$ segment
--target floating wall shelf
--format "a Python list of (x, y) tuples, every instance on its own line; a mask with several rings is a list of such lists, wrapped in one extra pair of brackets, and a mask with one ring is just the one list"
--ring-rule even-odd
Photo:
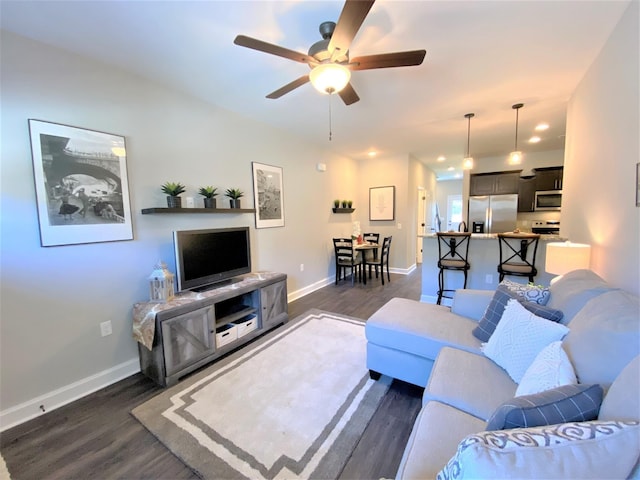
[(234, 208), (234, 209), (229, 208), (225, 209), (211, 208), (178, 208), (156, 207), (148, 208), (142, 209), (142, 214), (175, 214), (202, 213), (229, 214), (250, 213), (255, 213), (255, 209)]
[(351, 213), (356, 210), (354, 209), (356, 208), (334, 208), (332, 209), (333, 213)]

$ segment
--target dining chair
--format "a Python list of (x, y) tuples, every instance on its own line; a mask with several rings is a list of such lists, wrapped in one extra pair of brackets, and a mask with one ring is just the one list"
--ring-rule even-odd
[[(379, 243), (380, 235), (379, 233), (363, 233), (363, 241), (377, 244)], [(366, 261), (371, 260), (377, 261), (378, 257), (378, 248), (374, 249), (368, 249), (364, 251)], [(371, 270), (370, 268), (369, 273), (370, 271), (369, 278), (371, 278)]]
[(445, 289), (445, 271), (462, 271), (464, 275), (464, 281), (463, 288), (466, 288), (468, 273), (470, 266), (468, 259), (468, 254), (471, 232), (437, 232), (436, 235), (438, 239), (438, 254), (439, 258), (437, 264), (439, 270), (437, 300), (436, 304), (440, 305), (443, 297), (451, 299), (453, 297), (445, 295), (445, 292), (453, 292), (453, 289)]
[(539, 234), (511, 233), (498, 233), (500, 259), (497, 269), (499, 273), (499, 282), (507, 275), (528, 277), (529, 282), (534, 282), (534, 279), (537, 274), (537, 269), (535, 265), (538, 244), (540, 236)]
[[(374, 267), (375, 273), (376, 278), (378, 278), (378, 268), (380, 268), (380, 273), (383, 286), (385, 282), (384, 271), (386, 268), (387, 278), (390, 283), (389, 262), (390, 248), (392, 240), (392, 236), (384, 237), (380, 253), (379, 259), (373, 259), (367, 260), (365, 256), (365, 268), (368, 267), (369, 271), (369, 276), (371, 279), (371, 268)], [(363, 271), (362, 274), (365, 275), (367, 271)]]
[(333, 238), (335, 257), (335, 284), (337, 285), (341, 276), (346, 280), (346, 270), (351, 269), (351, 283), (354, 284), (356, 274), (360, 271), (361, 263), (361, 258), (360, 253), (355, 251), (352, 238)]

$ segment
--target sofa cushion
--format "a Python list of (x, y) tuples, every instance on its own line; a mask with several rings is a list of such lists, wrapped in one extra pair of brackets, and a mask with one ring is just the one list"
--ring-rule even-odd
[(365, 325), (365, 333), (368, 341), (378, 345), (401, 350), (416, 355), (431, 359), (435, 359), (443, 346), (454, 346), (461, 349), (480, 353), (480, 341), (473, 336), (471, 332), (477, 322), (451, 313), (448, 307), (431, 304), (427, 304), (404, 298), (393, 298), (371, 316)]
[(516, 396), (528, 395), (544, 391), (564, 385), (577, 383), (577, 381), (573, 367), (568, 357), (562, 347), (562, 341), (557, 341), (551, 343), (538, 354), (531, 365), (526, 370), (520, 382), (516, 391)]
[(627, 364), (640, 353), (640, 298), (620, 290), (613, 290), (598, 296), (590, 300), (571, 321), (569, 333), (563, 343), (564, 348), (573, 364), (579, 383), (598, 383), (607, 389)]
[(532, 395), (518, 396), (500, 405), (489, 420), (486, 430), (498, 430), (522, 427), (532, 427), (579, 421), (595, 420), (598, 415), (604, 391), (600, 385), (572, 384), (559, 387)]
[(563, 317), (562, 312), (536, 303), (527, 301), (504, 285), (499, 285), (496, 290), (493, 297), (480, 321), (473, 331), (473, 335), (480, 340), (485, 342), (489, 340), (501, 318), (504, 312), (507, 302), (512, 299), (519, 301), (525, 308), (538, 316), (552, 321), (559, 322)]
[(550, 298), (547, 304), (548, 307), (557, 309), (563, 312), (564, 316), (561, 322), (567, 325), (589, 300), (606, 292), (613, 290), (603, 279), (593, 272), (585, 269), (573, 271), (559, 277), (552, 282), (550, 286)]
[(501, 285), (505, 285), (510, 291), (515, 293), (525, 300), (541, 305), (546, 305), (550, 297), (549, 288), (540, 285), (524, 284), (518, 283), (505, 278), (501, 283)]
[(431, 375), (423, 396), (423, 405), (429, 401), (434, 400), (453, 406), (485, 421), (489, 418), (499, 405), (514, 396), (517, 386), (510, 378), (505, 371), (485, 356), (447, 347), (442, 349), (434, 364)]
[[(429, 401), (421, 410), (416, 419), (399, 466), (396, 478), (421, 480), (429, 478), (433, 479), (446, 463), (455, 453), (460, 440), (470, 434), (484, 430), (485, 422), (441, 402)], [(441, 435), (440, 432), (447, 432)]]
[(580, 423), (569, 423), (550, 426), (476, 433), (466, 437), (459, 445), (456, 454), (436, 477), (440, 480), (513, 478), (524, 479), (563, 478), (572, 479), (627, 478), (636, 464), (640, 447), (640, 425), (636, 422), (593, 421)]
[(598, 418), (601, 420), (640, 420), (640, 378), (640, 355), (632, 360), (622, 371), (613, 383), (607, 393), (603, 401)]
[(563, 325), (546, 320), (535, 315), (523, 307), (517, 300), (512, 299), (508, 302), (501, 320), (487, 343), (482, 345), (482, 349), (485, 355), (504, 368), (512, 379), (516, 382), (520, 382), (525, 372), (541, 350), (554, 341), (561, 340), (567, 333), (569, 329)]

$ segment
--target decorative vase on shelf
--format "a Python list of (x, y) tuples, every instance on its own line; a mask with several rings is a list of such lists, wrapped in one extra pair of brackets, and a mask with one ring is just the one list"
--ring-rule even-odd
[(181, 201), (181, 197), (177, 196), (167, 196), (167, 204), (168, 208), (181, 208), (182, 206)]
[(235, 208), (240, 209), (241, 207), (241, 200), (239, 199), (230, 199), (230, 208)]
[(217, 203), (215, 198), (206, 198), (206, 197), (202, 200), (204, 200), (204, 208), (215, 209)]

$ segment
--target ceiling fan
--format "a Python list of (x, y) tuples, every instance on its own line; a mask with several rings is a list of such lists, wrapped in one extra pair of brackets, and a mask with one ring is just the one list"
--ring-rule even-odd
[(345, 104), (350, 105), (360, 100), (350, 81), (351, 71), (408, 66), (416, 66), (422, 64), (426, 50), (418, 50), (371, 55), (349, 58), (349, 47), (371, 8), (375, 0), (346, 0), (337, 23), (329, 21), (321, 23), (319, 29), (323, 39), (313, 44), (306, 54), (239, 34), (234, 40), (234, 44), (307, 64), (311, 69), (310, 73), (302, 76), (269, 94), (267, 98), (276, 99), (311, 81), (315, 88), (324, 93), (338, 93)]

